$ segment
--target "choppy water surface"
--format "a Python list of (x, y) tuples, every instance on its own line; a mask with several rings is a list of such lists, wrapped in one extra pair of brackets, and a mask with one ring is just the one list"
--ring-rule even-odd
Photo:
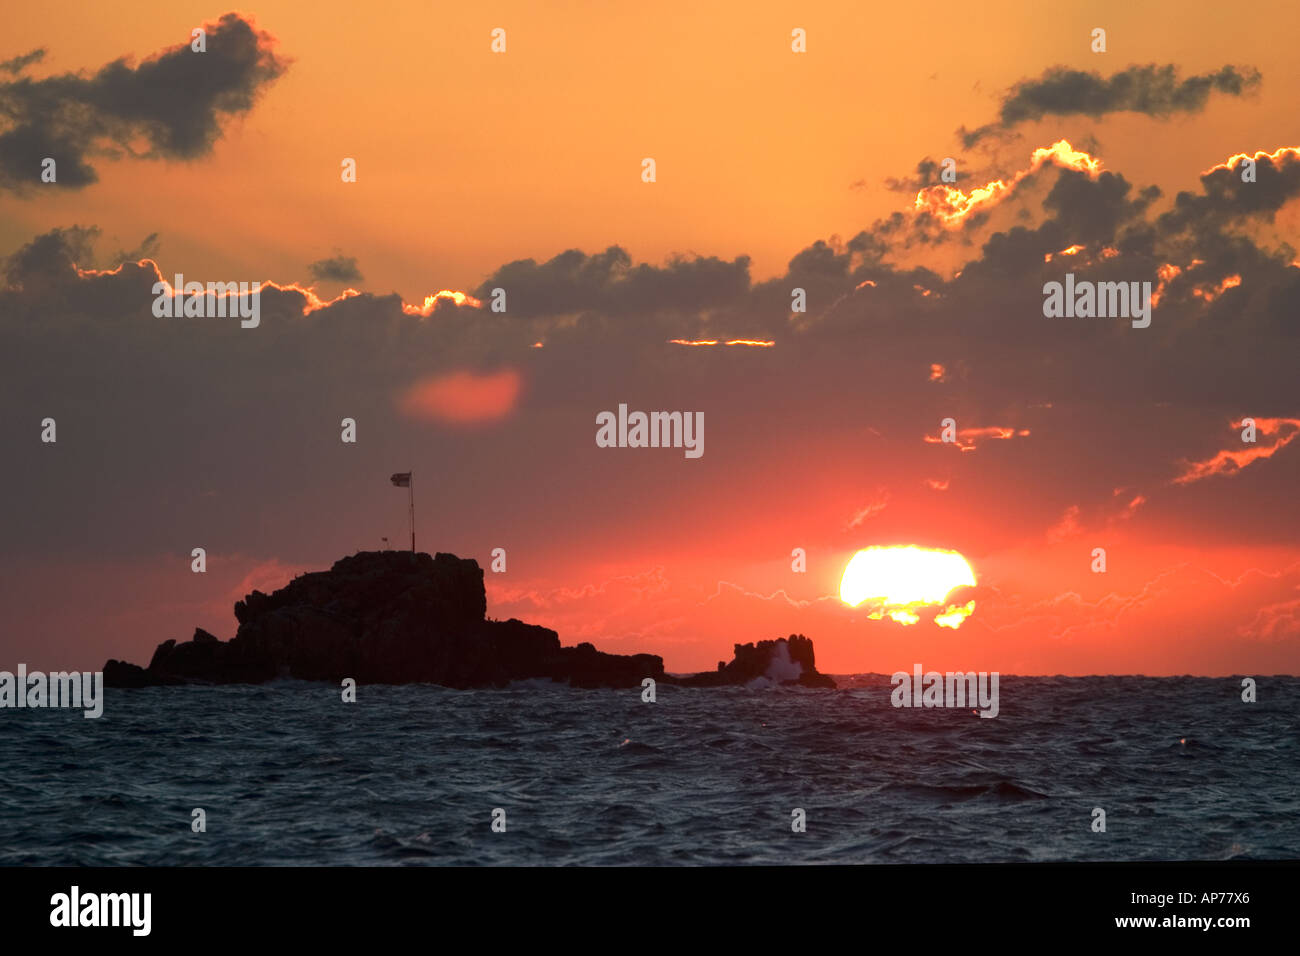
[[(78, 711), (0, 710), (0, 864), (674, 864), (1300, 858), (1300, 679), (1261, 678), (1258, 704), (1243, 704), (1237, 680), (1190, 678), (1002, 678), (1000, 716), (982, 720), (967, 710), (894, 709), (886, 676), (841, 679), (840, 691), (659, 688), (656, 704), (642, 703), (639, 691), (580, 691), (546, 685), (460, 692), (431, 686), (360, 687), (358, 704), (344, 704), (334, 686), (293, 682), (264, 686), (108, 690), (104, 717), (88, 721)], [(191, 810), (206, 810), (207, 833), (191, 833)], [(1093, 807), (1106, 809), (1107, 833), (1091, 832)], [(807, 811), (807, 833), (791, 832), (792, 809)], [(507, 832), (491, 832), (492, 810), (505, 808)]]

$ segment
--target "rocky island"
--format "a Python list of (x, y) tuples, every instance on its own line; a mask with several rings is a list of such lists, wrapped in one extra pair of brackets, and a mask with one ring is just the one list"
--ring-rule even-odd
[(361, 684), (431, 683), (461, 689), (503, 686), (515, 680), (545, 678), (582, 688), (639, 687), (644, 678), (691, 687), (779, 684), (835, 688), (833, 679), (816, 671), (812, 641), (801, 635), (736, 646), (732, 662), (720, 662), (717, 671), (682, 677), (666, 674), (657, 654), (618, 655), (600, 652), (590, 642), (563, 648), (555, 631), (515, 620), (499, 621), (487, 618), (483, 572), (476, 561), (448, 553), (361, 552), (339, 560), (328, 570), (303, 574), (269, 595), (256, 590), (234, 605), (238, 633), (226, 643), (200, 628), (188, 642), (169, 640), (158, 646), (147, 668), (111, 659), (103, 668), (105, 686), (127, 688), (193, 683), (259, 683), (282, 678), (338, 682), (349, 677)]

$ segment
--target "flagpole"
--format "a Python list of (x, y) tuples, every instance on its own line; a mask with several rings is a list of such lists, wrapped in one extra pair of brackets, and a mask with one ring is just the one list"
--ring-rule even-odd
[(415, 541), (415, 525), (413, 495), (413, 471), (408, 484), (410, 510), (411, 532), (411, 549), (414, 554), (416, 550)]

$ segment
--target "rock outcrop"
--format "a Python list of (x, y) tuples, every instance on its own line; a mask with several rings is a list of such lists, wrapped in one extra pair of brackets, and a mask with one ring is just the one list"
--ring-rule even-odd
[(803, 635), (793, 634), (788, 637), (734, 646), (734, 658), (730, 663), (719, 662), (717, 671), (677, 679), (682, 685), (701, 687), (746, 684), (796, 685), (808, 687), (833, 689), (837, 686), (832, 678), (816, 671), (813, 642)]
[(664, 674), (662, 657), (646, 654), (625, 656), (602, 653), (589, 643), (563, 648), (555, 631), (515, 620), (487, 620), (483, 572), (476, 561), (445, 553), (363, 552), (339, 560), (327, 571), (304, 574), (269, 595), (256, 590), (235, 604), (238, 633), (227, 643), (198, 628), (189, 642), (166, 641), (158, 646), (147, 668), (111, 659), (104, 667), (104, 681), (110, 687), (140, 687), (189, 683), (260, 683), (278, 678), (399, 684), (424, 682), (459, 688), (502, 686), (520, 679), (545, 678), (584, 688), (639, 686), (644, 678), (693, 686), (747, 683), (764, 675), (775, 682), (834, 687), (833, 681), (815, 671), (811, 641), (801, 636), (736, 646), (737, 660), (713, 673), (678, 679)]

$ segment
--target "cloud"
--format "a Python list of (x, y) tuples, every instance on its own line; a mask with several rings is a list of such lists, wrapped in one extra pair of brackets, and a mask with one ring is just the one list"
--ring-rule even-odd
[(399, 408), (411, 418), (454, 424), (467, 424), (498, 420), (513, 412), (521, 391), (521, 378), (517, 370), (508, 368), (493, 373), (479, 374), (468, 371), (458, 371), (434, 377), (418, 383), (406, 390), (399, 400)]
[(847, 529), (855, 529), (861, 526), (875, 515), (881, 512), (888, 506), (889, 498), (888, 490), (878, 488), (871, 499), (854, 513), (847, 525)]
[(121, 250), (112, 256), (110, 262), (111, 266), (115, 267), (126, 262), (137, 262), (143, 259), (156, 259), (159, 253), (160, 247), (159, 233), (154, 232), (144, 238), (138, 246), (130, 250)]
[(315, 261), (307, 266), (312, 278), (318, 281), (345, 282), (360, 282), (363, 278), (355, 257), (346, 257), (341, 254), (337, 254), (333, 257)]
[[(1159, 227), (1169, 233), (1222, 227), (1240, 219), (1254, 216), (1271, 223), (1277, 210), (1300, 193), (1300, 149), (1284, 146), (1271, 153), (1257, 151), (1253, 155), (1237, 154), (1201, 174), (1201, 192), (1180, 191), (1176, 197), (1174, 207), (1159, 218)], [(1242, 181), (1242, 160), (1252, 158), (1256, 166), (1254, 181)]]
[(1134, 198), (1128, 197), (1132, 186), (1120, 175), (1104, 171), (1093, 178), (1067, 169), (1060, 176), (1044, 200), (1044, 206), (1054, 214), (1053, 218), (1073, 241), (1070, 247), (1078, 252), (1081, 244), (1105, 244), (1117, 238), (1122, 227), (1142, 216), (1161, 193), (1158, 187), (1153, 186), (1139, 191)]
[(1039, 78), (1022, 81), (1011, 88), (1003, 99), (997, 121), (970, 131), (958, 130), (964, 146), (969, 148), (991, 135), (1006, 132), (1020, 124), (1053, 116), (1086, 115), (1095, 118), (1114, 112), (1136, 112), (1162, 119), (1178, 112), (1200, 112), (1212, 92), (1240, 96), (1259, 87), (1262, 78), (1256, 69), (1226, 66), (1215, 72), (1192, 76), (1180, 81), (1176, 65), (1132, 65), (1106, 79), (1100, 73), (1074, 70), (1059, 66), (1047, 69)]
[(0, 61), (0, 71), (17, 75), (28, 66), (43, 59), (47, 51), (45, 48), (37, 48), (26, 54), (19, 55), (4, 61)]
[[(929, 187), (942, 184), (943, 163), (927, 156), (917, 163), (914, 175), (900, 178), (889, 177), (884, 180), (885, 188), (891, 191), (913, 193)], [(972, 174), (966, 170), (955, 169), (953, 182), (958, 183), (968, 180)]]
[(56, 228), (35, 238), (8, 257), (5, 268), (5, 274), (8, 284), (16, 289), (20, 288), (33, 296), (41, 289), (51, 284), (62, 284), (68, 282), (78, 266), (90, 266), (94, 264), (94, 245), (100, 234), (98, 227), (75, 226)]
[(917, 192), (912, 209), (917, 213), (928, 213), (945, 226), (952, 227), (969, 223), (977, 213), (985, 212), (1014, 193), (1018, 187), (1046, 165), (1054, 165), (1063, 169), (1074, 170), (1095, 180), (1101, 172), (1101, 160), (1075, 148), (1064, 139), (1032, 152), (1028, 167), (1004, 179), (995, 179), (968, 191), (942, 184), (928, 187)]
[(494, 288), (506, 289), (508, 313), (522, 317), (557, 315), (595, 311), (613, 315), (654, 312), (665, 309), (702, 309), (732, 300), (749, 289), (749, 256), (740, 256), (730, 262), (713, 257), (675, 257), (662, 267), (645, 264), (633, 265), (630, 255), (620, 246), (611, 246), (601, 253), (589, 255), (572, 248), (540, 264), (532, 259), (518, 260), (500, 267), (474, 293), (479, 299), (489, 299)]
[[(1289, 451), (1253, 465), (1238, 479), (1173, 485), (1182, 458), (1212, 455), (1206, 432), (1248, 411), (1271, 418), (1300, 418), (1290, 366), (1300, 328), (1300, 271), (1286, 257), (1224, 227), (1173, 235), (1152, 218), (1151, 190), (1110, 171), (1064, 168), (1049, 160), (1017, 184), (1033, 217), (995, 231), (992, 220), (949, 249), (965, 258), (949, 276), (927, 269), (889, 219), (848, 239), (815, 240), (794, 253), (783, 276), (753, 284), (745, 255), (638, 263), (620, 246), (505, 264), (472, 295), (439, 293), (424, 305), (366, 292), (329, 299), (248, 268), (263, 284), (259, 329), (220, 319), (155, 318), (152, 286), (176, 266), (156, 261), (156, 236), (108, 272), (92, 269), (96, 227), (70, 226), (35, 237), (5, 260), (0, 298), (0, 374), (16, 398), (0, 410), (0, 435), (25, 463), (0, 478), (11, 501), (71, 501), (69, 508), (36, 507), (13, 514), (0, 556), (73, 546), (153, 552), (173, 545), (168, 521), (193, 511), (211, 519), (210, 548), (269, 555), (315, 512), (293, 478), (305, 469), (351, 502), (355, 468), (438, 470), (456, 507), (439, 518), (439, 533), (476, 543), (507, 514), (509, 536), (545, 549), (546, 533), (526, 512), (525, 475), (556, 489), (549, 504), (594, 551), (604, 535), (634, 523), (629, 539), (662, 538), (690, 528), (722, 545), (762, 531), (823, 549), (860, 530), (963, 548), (997, 548), (1042, 536), (1074, 504), (1082, 526), (1104, 528), (1139, 495), (1147, 499), (1122, 526), (1131, 529), (1169, 521), (1168, 535), (1295, 539), (1300, 517), (1266, 523), (1225, 520), (1221, 486), (1249, 482), (1257, 504), (1280, 494), (1295, 466)], [(631, 407), (703, 410), (710, 432), (707, 456), (672, 499), (683, 512), (671, 521), (615, 506), (607, 489), (627, 487), (650, 503), (684, 479), (659, 459), (595, 449), (593, 415), (622, 401)], [(1156, 280), (1165, 265), (1177, 267), (1145, 331), (1104, 320), (1046, 320), (1041, 287), (1067, 270), (1098, 281)], [(198, 486), (247, 487), (249, 467), (257, 471), (257, 500), (198, 499)], [(872, 502), (858, 498), (864, 472), (890, 502), (848, 533), (844, 525)], [(47, 414), (59, 418), (59, 459), (27, 441)], [(357, 419), (362, 453), (340, 458), (339, 420)], [(932, 444), (944, 417), (958, 421), (961, 455)], [(807, 290), (809, 312), (792, 315), (790, 291)], [(335, 556), (318, 540), (315, 552), (282, 555), (286, 561)], [(488, 304), (498, 283), (509, 294), (506, 313)], [(281, 501), (284, 512), (268, 519), (262, 502)], [(491, 428), (429, 428), (429, 424), (493, 424)], [(717, 347), (684, 347), (673, 342), (718, 341)], [(782, 488), (779, 508), (761, 496)], [(156, 521), (154, 500), (171, 502)]]
[(289, 62), (275, 51), (275, 39), (236, 13), (229, 13), (207, 25), (206, 53), (193, 52), (188, 42), (167, 49), (133, 66), (125, 56), (89, 75), (67, 73), (39, 79), (23, 78), (0, 83), (0, 188), (25, 196), (41, 184), (42, 162), (46, 157), (56, 160), (56, 188), (79, 189), (98, 180), (92, 160), (123, 157), (190, 161), (209, 154), (227, 118), (249, 112), (263, 89), (286, 71)]
[[(1300, 419), (1282, 418), (1254, 418), (1257, 434), (1271, 440), (1265, 442), (1241, 443), (1239, 447), (1220, 451), (1208, 459), (1187, 463), (1182, 473), (1173, 480), (1177, 484), (1185, 484), (1202, 480), (1209, 477), (1233, 475), (1257, 461), (1271, 458), (1300, 434)], [(1231, 423), (1234, 430), (1242, 430), (1244, 422), (1239, 421)]]
[(1270, 642), (1275, 641), (1279, 642), (1293, 640), (1296, 634), (1300, 634), (1300, 598), (1282, 601), (1260, 607), (1254, 618), (1241, 624), (1236, 631), (1236, 636), (1245, 639)]
[(961, 428), (957, 429), (955, 440), (950, 442), (944, 442), (941, 429), (939, 434), (923, 436), (924, 442), (932, 444), (948, 444), (963, 451), (973, 451), (981, 443), (987, 440), (1006, 440), (1030, 436), (1030, 430), (1006, 426), (988, 426)]

